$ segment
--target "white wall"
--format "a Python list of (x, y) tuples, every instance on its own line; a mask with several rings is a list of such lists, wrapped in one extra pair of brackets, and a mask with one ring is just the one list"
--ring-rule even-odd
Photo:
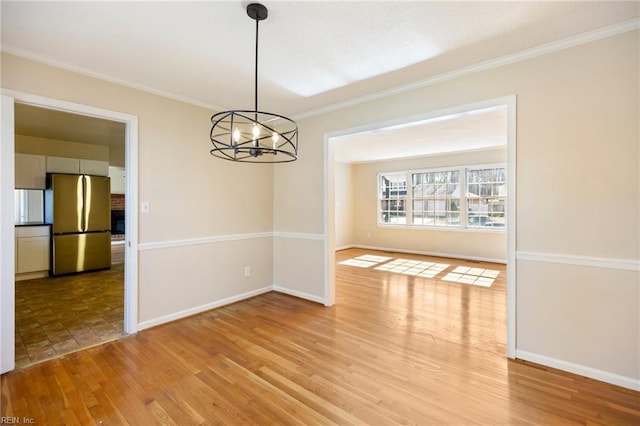
[[(517, 248), (518, 266), (516, 280), (517, 336), (516, 355), (630, 387), (640, 389), (640, 246), (640, 208), (638, 103), (639, 95), (639, 31), (632, 31), (453, 79), (432, 84), (300, 120), (301, 156), (293, 167), (276, 169), (274, 174), (275, 226), (282, 232), (317, 235), (332, 226), (323, 209), (325, 197), (332, 203), (333, 194), (324, 192), (325, 136), (361, 127), (515, 94), (517, 98)], [(306, 240), (308, 248), (300, 247), (285, 261), (276, 256), (274, 271), (287, 271), (283, 278), (296, 276), (291, 270), (301, 258), (313, 254), (319, 263), (332, 260), (320, 259), (314, 239)], [(315, 296), (324, 297), (326, 276), (310, 275), (303, 286)], [(301, 284), (289, 279), (280, 284), (294, 290)]]

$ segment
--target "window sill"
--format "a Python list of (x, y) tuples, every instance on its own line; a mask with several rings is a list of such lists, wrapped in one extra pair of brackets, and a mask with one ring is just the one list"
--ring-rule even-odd
[(451, 231), (465, 233), (488, 233), (493, 234), (498, 233), (502, 233), (506, 234), (506, 227), (482, 228), (468, 227), (470, 228), (450, 227), (446, 227), (422, 225), (409, 225), (393, 224), (379, 223), (376, 225), (380, 228), (401, 229), (405, 229), (427, 231)]

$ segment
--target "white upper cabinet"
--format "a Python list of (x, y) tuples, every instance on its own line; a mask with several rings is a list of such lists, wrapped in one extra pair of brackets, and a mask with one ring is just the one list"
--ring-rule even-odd
[(109, 176), (109, 165), (107, 161), (93, 160), (80, 159), (80, 173), (83, 174), (93, 175), (100, 176)]
[(109, 166), (107, 161), (82, 159), (63, 157), (47, 156), (46, 169), (47, 173), (83, 174), (102, 176), (108, 176), (109, 172)]
[(74, 158), (60, 157), (48, 156), (47, 158), (46, 167), (47, 173), (56, 173), (79, 174), (80, 172), (80, 163), (79, 159)]
[(15, 156), (15, 189), (46, 189), (46, 175), (45, 156), (39, 155), (24, 154), (16, 153)]
[(125, 194), (126, 183), (125, 170), (124, 168), (116, 167), (109, 167), (109, 174), (111, 185), (111, 194)]

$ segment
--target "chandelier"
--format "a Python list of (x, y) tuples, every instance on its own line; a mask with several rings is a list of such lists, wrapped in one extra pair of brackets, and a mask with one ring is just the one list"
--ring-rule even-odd
[(259, 22), (266, 19), (268, 15), (268, 10), (263, 4), (253, 3), (247, 6), (247, 15), (256, 22), (255, 65), (255, 110), (233, 110), (216, 113), (211, 118), (212, 126), (210, 134), (211, 141), (214, 147), (210, 152), (213, 156), (227, 160), (241, 162), (264, 163), (278, 163), (295, 161), (297, 157), (298, 145), (298, 128), (296, 122), (284, 116), (258, 110), (258, 34)]

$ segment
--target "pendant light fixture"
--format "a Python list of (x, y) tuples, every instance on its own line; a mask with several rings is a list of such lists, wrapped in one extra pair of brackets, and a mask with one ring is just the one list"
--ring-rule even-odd
[(264, 5), (257, 3), (247, 5), (247, 15), (256, 22), (255, 67), (255, 110), (233, 110), (216, 113), (211, 118), (212, 126), (210, 134), (211, 141), (214, 147), (210, 153), (216, 157), (231, 161), (259, 163), (278, 163), (295, 161), (297, 157), (298, 145), (298, 128), (296, 122), (282, 115), (259, 111), (258, 106), (258, 32), (259, 22), (266, 19), (268, 15), (268, 10)]

